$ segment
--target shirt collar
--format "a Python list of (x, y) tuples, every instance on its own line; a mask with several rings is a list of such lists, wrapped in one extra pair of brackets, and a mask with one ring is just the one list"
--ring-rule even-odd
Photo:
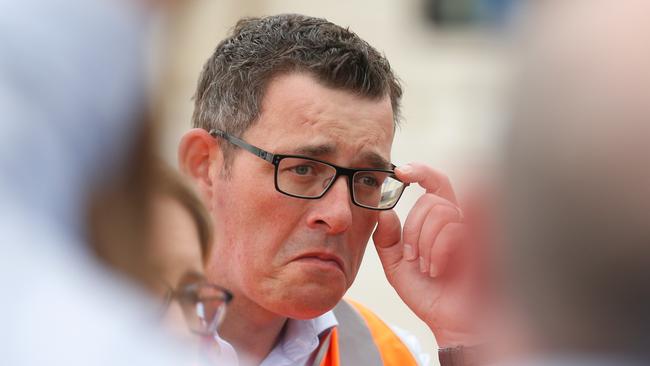
[(282, 338), (262, 364), (262, 365), (303, 364), (308, 360), (311, 355), (317, 348), (320, 342), (319, 336), (324, 332), (338, 325), (338, 322), (332, 310), (318, 317), (306, 320), (290, 319), (288, 321)]

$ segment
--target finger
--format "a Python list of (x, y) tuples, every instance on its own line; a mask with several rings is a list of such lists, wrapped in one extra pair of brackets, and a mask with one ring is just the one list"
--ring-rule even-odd
[(452, 222), (445, 225), (436, 237), (435, 243), (432, 247), (430, 255), (430, 262), (429, 273), (430, 277), (434, 278), (443, 274), (445, 271), (449, 262), (450, 258), (462, 243), (464, 237), (465, 225), (457, 222)]
[(373, 235), (373, 240), (381, 262), (385, 270), (388, 270), (399, 264), (403, 257), (403, 245), (401, 239), (401, 225), (398, 216), (393, 210), (380, 212), (377, 227)]
[(429, 210), (425, 221), (421, 229), (421, 232), (418, 244), (419, 250), (419, 261), (420, 271), (423, 273), (431, 273), (431, 264), (430, 260), (433, 249), (437, 244), (437, 238), (439, 234), (446, 225), (452, 222), (458, 222), (459, 218), (458, 212), (455, 207), (443, 204), (437, 204)]
[(424, 226), (424, 222), (430, 210), (437, 204), (441, 204), (450, 206), (454, 206), (452, 203), (442, 198), (432, 194), (425, 194), (419, 198), (409, 213), (404, 224), (403, 239), (405, 250), (405, 256), (407, 260), (412, 261), (417, 259), (419, 255), (419, 249), (418, 244), (420, 240), (420, 236)]
[(410, 163), (395, 169), (396, 175), (399, 179), (406, 183), (417, 183), (429, 193), (437, 195), (457, 205), (456, 195), (447, 176), (427, 165), (420, 163)]

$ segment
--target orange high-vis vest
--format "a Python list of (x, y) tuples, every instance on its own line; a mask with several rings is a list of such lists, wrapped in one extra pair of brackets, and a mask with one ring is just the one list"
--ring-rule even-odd
[(389, 327), (373, 313), (361, 304), (348, 300), (343, 300), (335, 307), (334, 312), (339, 325), (331, 331), (323, 347), (328, 347), (321, 350), (318, 355), (316, 364), (323, 366), (386, 366), (390, 365), (405, 366), (417, 366), (417, 362), (407, 347)]

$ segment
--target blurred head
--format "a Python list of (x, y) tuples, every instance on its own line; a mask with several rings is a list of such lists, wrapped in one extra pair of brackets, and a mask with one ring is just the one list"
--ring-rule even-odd
[(647, 40), (650, 35), (650, 24), (647, 20), (650, 4), (646, 1), (617, 2), (576, 0), (545, 2), (534, 8), (534, 17), (524, 50), (524, 66), (510, 138), (506, 179), (507, 183), (509, 245), (506, 261), (516, 297), (528, 316), (542, 347), (570, 351), (605, 352), (647, 352), (650, 341), (648, 337), (650, 298), (650, 230), (646, 220), (650, 206), (650, 171), (647, 165), (650, 149), (647, 140), (650, 130), (650, 70), (647, 65), (650, 55)]
[[(207, 275), (233, 291), (238, 299), (249, 301), (272, 313), (297, 318), (309, 318), (330, 310), (341, 298), (356, 276), (367, 242), (377, 220), (377, 212), (356, 206), (351, 201), (347, 178), (338, 179), (322, 198), (309, 200), (290, 197), (277, 191), (274, 185), (274, 166), (254, 155), (235, 147), (226, 140), (210, 136), (207, 130), (217, 128), (271, 153), (301, 155), (319, 159), (344, 167), (390, 169), (390, 153), (401, 90), (386, 59), (352, 32), (321, 19), (297, 15), (280, 15), (258, 19), (244, 19), (237, 24), (231, 36), (222, 41), (206, 64), (199, 80), (193, 121), (196, 128), (185, 135), (179, 150), (180, 166), (196, 180), (211, 212), (216, 228), (214, 255), (208, 259)], [(307, 174), (312, 168), (300, 166), (296, 172)]]
[(157, 166), (158, 173), (151, 211), (152, 222), (149, 254), (156, 266), (156, 273), (167, 282), (175, 285), (186, 272), (203, 273), (203, 262), (206, 257), (212, 242), (212, 221), (206, 209), (193, 188), (179, 174), (160, 162)]
[(153, 281), (153, 290), (164, 299), (168, 307), (165, 316), (167, 324), (179, 334), (192, 333), (211, 337), (216, 332), (216, 328), (225, 311), (225, 305), (230, 299), (229, 293), (207, 282), (203, 274), (203, 261), (208, 252), (212, 238), (212, 225), (210, 217), (194, 190), (186, 183), (180, 175), (159, 162), (156, 170), (158, 174), (151, 209), (152, 222), (148, 256), (153, 265), (158, 279)]

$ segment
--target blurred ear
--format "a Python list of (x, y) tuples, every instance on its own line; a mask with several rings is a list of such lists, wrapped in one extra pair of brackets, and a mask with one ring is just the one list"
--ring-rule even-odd
[[(213, 189), (214, 179), (223, 163), (223, 156), (219, 147), (219, 141), (210, 135), (206, 130), (199, 128), (194, 128), (184, 134), (179, 145), (178, 152), (178, 158), (179, 168), (182, 173), (192, 179), (202, 196), (211, 202)], [(210, 164), (215, 160), (217, 164)]]

